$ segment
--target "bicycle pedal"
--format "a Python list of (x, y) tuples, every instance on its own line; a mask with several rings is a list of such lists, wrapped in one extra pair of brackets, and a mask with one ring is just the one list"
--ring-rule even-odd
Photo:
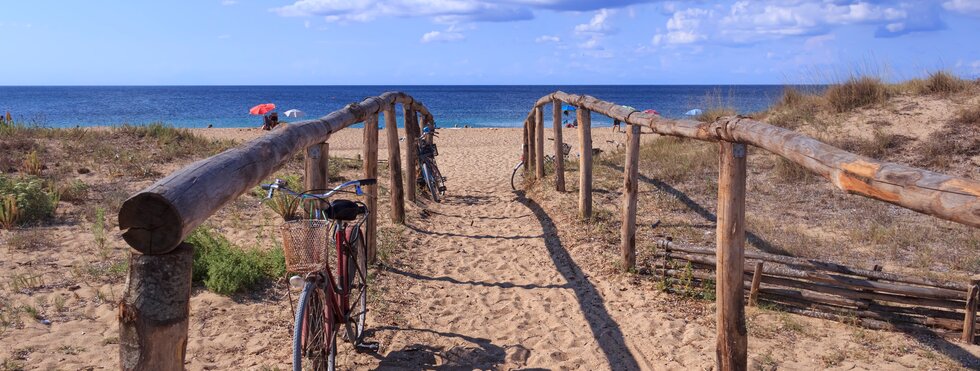
[(362, 353), (368, 353), (366, 352), (374, 353), (378, 352), (380, 347), (378, 342), (362, 341), (355, 345), (356, 351)]

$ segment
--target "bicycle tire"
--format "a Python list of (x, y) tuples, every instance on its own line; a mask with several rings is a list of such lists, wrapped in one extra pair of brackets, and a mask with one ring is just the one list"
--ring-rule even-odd
[[(300, 295), (294, 324), (293, 345), (293, 371), (304, 371), (303, 362), (307, 358), (312, 370), (333, 370), (336, 352), (335, 332), (332, 328), (332, 322), (330, 318), (326, 318), (325, 314), (329, 312), (324, 310), (324, 294), (315, 281), (309, 280), (305, 285)], [(328, 346), (326, 340), (331, 339)]]
[(367, 308), (368, 275), (367, 268), (367, 253), (365, 241), (363, 234), (359, 229), (352, 229), (348, 236), (352, 250), (348, 256), (348, 276), (349, 280), (348, 285), (350, 294), (349, 298), (356, 300), (349, 309), (348, 326), (353, 325), (353, 329), (349, 328), (355, 334), (354, 342), (359, 341), (363, 335), (365, 327)]
[[(523, 187), (524, 179), (524, 173), (521, 169), (524, 165), (524, 161), (520, 161), (514, 168), (511, 178), (511, 184), (512, 190), (516, 191), (517, 189), (516, 185), (518, 181), (518, 178)], [(518, 176), (519, 172), (520, 174), (519, 179)]]
[(434, 177), (427, 163), (423, 163), (422, 168), (423, 178), (426, 184), (431, 198), (433, 202), (439, 203), (440, 201), (438, 193), (438, 186)]

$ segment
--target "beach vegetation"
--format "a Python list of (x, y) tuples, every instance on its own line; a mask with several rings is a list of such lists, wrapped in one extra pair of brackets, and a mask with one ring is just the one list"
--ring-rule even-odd
[(40, 176), (43, 166), (42, 162), (39, 158), (36, 150), (31, 150), (25, 157), (23, 161), (21, 171), (29, 175)]
[(84, 182), (78, 179), (73, 179), (57, 187), (61, 196), (61, 200), (74, 203), (84, 201), (88, 195), (90, 186)]
[(10, 249), (16, 250), (29, 251), (33, 252), (56, 246), (56, 245), (49, 233), (36, 229), (27, 228), (11, 231), (7, 236), (5, 243)]
[(194, 246), (193, 273), (193, 280), (202, 284), (209, 290), (222, 295), (230, 295), (254, 287), (260, 283), (285, 276), (286, 271), (283, 250), (279, 247), (264, 251), (254, 248), (246, 249), (233, 244), (224, 236), (218, 232), (208, 227), (200, 227), (193, 231), (186, 241)]
[(936, 94), (944, 96), (960, 92), (968, 88), (969, 84), (968, 82), (954, 75), (947, 71), (938, 71), (930, 73), (929, 77), (925, 79), (925, 82), (920, 91), (920, 94)]
[[(34, 224), (50, 218), (54, 215), (60, 196), (57, 191), (47, 189), (43, 180), (34, 176), (14, 177), (0, 174), (0, 195), (3, 199), (3, 215), (0, 219), (4, 220), (3, 224), (6, 228), (7, 223), (21, 225)], [(10, 199), (15, 200), (14, 205), (9, 204)]]
[(833, 109), (837, 112), (841, 113), (872, 105), (883, 104), (887, 99), (889, 95), (887, 86), (880, 78), (871, 76), (852, 76), (840, 83), (828, 86), (824, 93), (824, 97)]

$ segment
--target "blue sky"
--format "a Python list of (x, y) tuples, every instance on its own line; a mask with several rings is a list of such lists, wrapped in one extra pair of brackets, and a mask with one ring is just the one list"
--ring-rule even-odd
[(667, 84), (814, 83), (855, 71), (874, 73), (893, 80), (919, 76), (927, 71), (946, 69), (967, 77), (980, 77), (980, 0), (900, 1), (709, 1), (571, 0), (403, 0), (387, 1), (303, 0), (251, 1), (247, 0), (77, 1), (5, 1), (0, 16), (0, 85), (42, 85), (301, 84)]

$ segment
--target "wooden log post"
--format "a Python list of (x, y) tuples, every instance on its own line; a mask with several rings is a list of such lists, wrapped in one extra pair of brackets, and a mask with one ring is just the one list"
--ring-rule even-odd
[[(364, 126), (362, 146), (363, 153), (362, 157), (363, 161), (364, 177), (368, 179), (377, 179), (378, 151), (378, 114), (371, 114), (364, 122)], [(377, 255), (377, 225), (378, 215), (377, 208), (378, 184), (364, 186), (365, 198), (365, 202), (370, 212), (366, 221), (366, 233), (369, 237), (367, 240), (368, 261), (373, 263), (376, 259)]]
[(389, 179), (391, 210), (390, 218), (393, 223), (403, 224), (405, 220), (404, 197), (400, 156), (399, 141), (399, 137), (396, 120), (394, 103), (384, 106), (385, 131), (387, 135), (389, 170)]
[(535, 135), (535, 178), (539, 181), (544, 180), (544, 130), (543, 107), (534, 107)]
[(762, 276), (764, 268), (764, 263), (760, 261), (761, 262), (756, 262), (750, 289), (749, 302), (749, 306), (757, 306), (757, 302), (759, 293)]
[(629, 271), (635, 267), (635, 249), (636, 219), (638, 184), (638, 164), (640, 136), (640, 127), (635, 125), (628, 125), (624, 180), (623, 208), (621, 232), (621, 253), (624, 271)]
[(717, 313), (717, 331), (716, 364), (718, 371), (747, 370), (747, 338), (744, 311), (744, 288), (743, 284), (745, 231), (746, 145), (722, 141), (720, 147), (717, 223), (717, 261), (716, 283)]
[[(304, 190), (326, 189), (328, 184), (329, 178), (328, 164), (329, 162), (329, 144), (325, 142), (323, 143), (315, 144), (307, 148), (305, 152), (305, 161)], [(313, 205), (311, 200), (311, 205), (301, 205), (309, 208), (322, 206), (317, 203)]]
[(421, 135), (418, 123), (416, 111), (412, 109), (410, 105), (403, 105), (404, 112), (404, 124), (406, 135), (406, 140), (405, 157), (406, 161), (405, 168), (405, 183), (406, 201), (411, 202), (416, 202), (418, 165), (418, 139)]
[(121, 370), (183, 370), (188, 336), (193, 255), (193, 246), (182, 242), (176, 249), (161, 255), (146, 255), (136, 252), (132, 253), (126, 291), (120, 304), (118, 312), (119, 330), (120, 366)]
[(553, 100), (553, 123), (555, 150), (555, 186), (557, 191), (562, 192), (566, 191), (565, 184), (563, 142), (562, 134), (563, 130), (561, 123), (561, 108), (562, 102), (559, 100)]
[(536, 125), (532, 119), (527, 120), (528, 134), (527, 142), (529, 146), (528, 151), (529, 158), (525, 163), (525, 168), (527, 171), (527, 177), (536, 181), (536, 171), (532, 171), (536, 168), (537, 161), (536, 136)]
[(576, 111), (577, 115), (578, 126), (580, 162), (579, 193), (579, 205), (580, 217), (583, 219), (589, 219), (592, 215), (592, 149), (591, 126), (591, 111), (583, 107), (578, 107)]
[(522, 142), (522, 160), (524, 163), (524, 169), (522, 170), (525, 174), (529, 171), (530, 167), (529, 162), (531, 159), (530, 154), (529, 139), (530, 133), (529, 128), (529, 124), (526, 120), (523, 125)]
[(962, 341), (968, 344), (975, 344), (975, 334), (977, 313), (978, 301), (978, 291), (980, 291), (980, 275), (971, 277), (970, 285), (966, 294), (966, 301), (965, 314), (963, 328), (963, 332), (961, 338)]

